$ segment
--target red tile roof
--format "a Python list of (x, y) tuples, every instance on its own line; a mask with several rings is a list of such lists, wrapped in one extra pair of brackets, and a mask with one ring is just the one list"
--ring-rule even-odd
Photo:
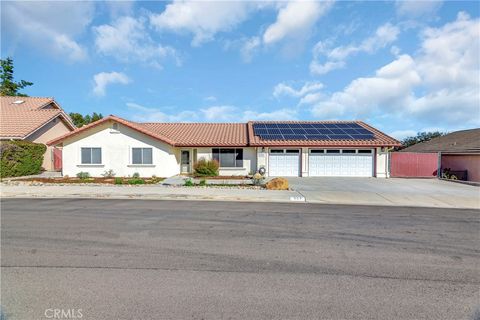
[(5, 139), (24, 139), (53, 119), (60, 116), (73, 131), (75, 127), (68, 116), (52, 98), (36, 97), (10, 97), (2, 96), (0, 99), (0, 138)]
[(174, 145), (177, 146), (187, 147), (192, 146), (248, 146), (247, 135), (247, 125), (244, 123), (144, 123), (140, 125), (155, 133), (160, 133), (164, 135), (175, 142)]
[(370, 140), (266, 140), (254, 135), (253, 124), (258, 123), (301, 123), (305, 124), (344, 123), (351, 123), (352, 121), (250, 121), (248, 124), (248, 130), (250, 145), (253, 146), (283, 146), (287, 147), (294, 146), (341, 146), (346, 147), (350, 146), (354, 147), (358, 147), (362, 146), (367, 147), (373, 146), (377, 147), (382, 146), (401, 146), (400, 142), (393, 138), (372, 127), (361, 121), (353, 121), (356, 123), (374, 134), (374, 139)]
[(138, 123), (132, 122), (113, 115), (111, 115), (97, 121), (84, 126), (50, 141), (47, 142), (47, 145), (54, 145), (58, 144), (62, 142), (66, 139), (77, 135), (82, 132), (86, 131), (90, 129), (106, 122), (117, 122), (137, 131), (167, 143), (173, 146), (175, 142), (167, 137), (149, 130)]
[[(159, 140), (176, 147), (206, 147), (223, 146), (228, 147), (263, 146), (373, 146), (396, 146), (401, 143), (362, 122), (357, 122), (358, 124), (374, 133), (375, 139), (371, 140), (325, 140), (307, 141), (303, 140), (291, 141), (267, 140), (261, 140), (258, 136), (254, 136), (253, 127), (254, 122), (244, 123), (138, 123), (130, 121), (111, 115), (110, 116), (88, 125), (48, 142), (49, 145), (59, 144), (66, 139), (76, 135), (108, 121), (117, 122)], [(297, 121), (291, 123), (328, 123), (326, 122), (301, 122)]]

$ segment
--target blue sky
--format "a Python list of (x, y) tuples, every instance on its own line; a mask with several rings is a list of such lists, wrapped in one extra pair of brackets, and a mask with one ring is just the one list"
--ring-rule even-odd
[(426, 130), (449, 131), (480, 126), (480, 38), (479, 3), (454, 1), (362, 2), (333, 1), (227, 2), (126, 2), (15, 2), (1, 1), (1, 55), (14, 57), (16, 78), (32, 81), (35, 85), (23, 91), (32, 96), (52, 96), (69, 112), (114, 114), (135, 121), (235, 122), (258, 119), (275, 120), (293, 120), (360, 119), (398, 138)]

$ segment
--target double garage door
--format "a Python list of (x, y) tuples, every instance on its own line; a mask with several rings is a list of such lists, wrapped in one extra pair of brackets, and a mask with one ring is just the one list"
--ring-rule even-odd
[[(373, 177), (373, 150), (369, 149), (313, 149), (309, 151), (308, 166), (309, 177), (332, 176), (359, 177)], [(301, 154), (299, 149), (271, 149), (269, 156), (269, 176), (283, 176), (288, 177), (300, 175)]]

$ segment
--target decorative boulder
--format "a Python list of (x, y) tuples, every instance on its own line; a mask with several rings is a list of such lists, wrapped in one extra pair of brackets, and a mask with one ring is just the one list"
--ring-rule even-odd
[(288, 180), (284, 178), (275, 178), (266, 183), (266, 188), (270, 190), (288, 190), (289, 188)]

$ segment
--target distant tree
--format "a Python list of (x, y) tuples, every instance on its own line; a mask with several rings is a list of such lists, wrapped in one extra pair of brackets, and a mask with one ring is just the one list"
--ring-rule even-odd
[(82, 114), (78, 113), (73, 113), (73, 112), (69, 114), (69, 115), (75, 125), (79, 128), (90, 123), (97, 121), (103, 118), (103, 115), (100, 113), (97, 114), (96, 112), (92, 113), (92, 115), (88, 115), (88, 114), (84, 116)]
[(9, 57), (5, 59), (0, 59), (1, 68), (0, 73), (1, 84), (0, 85), (0, 95), (3, 96), (28, 96), (18, 91), (24, 88), (33, 85), (33, 83), (28, 81), (22, 80), (21, 79), (19, 83), (14, 81), (14, 70), (13, 59)]
[(447, 133), (438, 132), (440, 131), (437, 131), (433, 132), (420, 132), (415, 136), (405, 138), (402, 142), (403, 147), (408, 147), (416, 144), (419, 143), (431, 140), (431, 139), (439, 137), (444, 135)]

